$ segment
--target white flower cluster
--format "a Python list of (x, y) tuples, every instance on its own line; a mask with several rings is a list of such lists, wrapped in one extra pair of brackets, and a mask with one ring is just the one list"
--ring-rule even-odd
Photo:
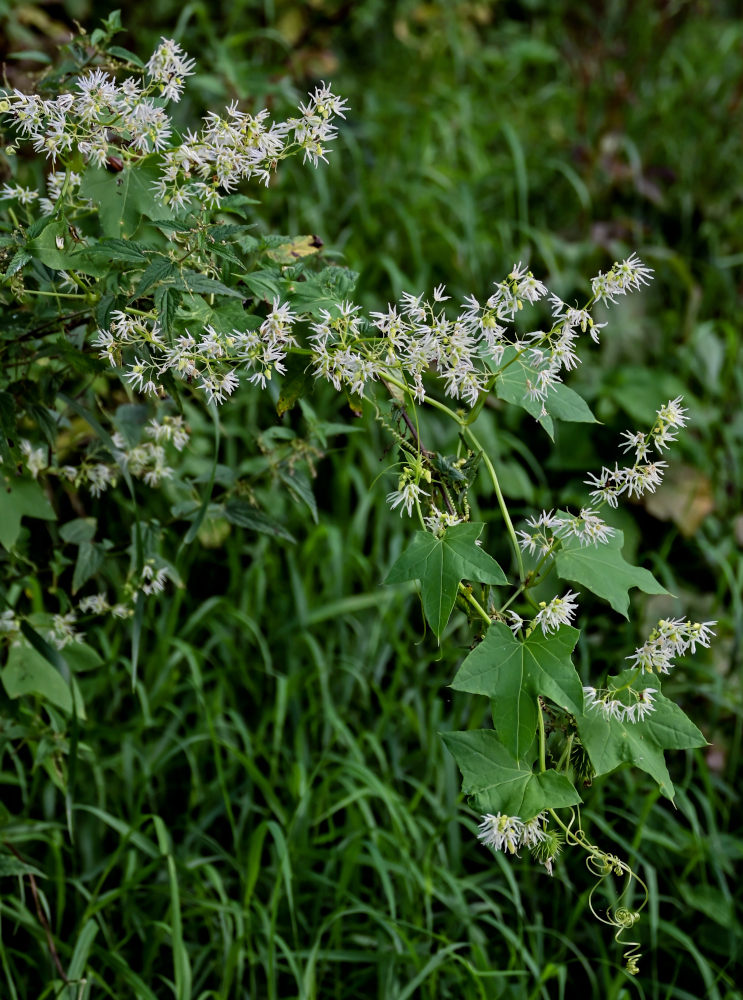
[(150, 58), (146, 66), (148, 76), (159, 85), (162, 94), (166, 100), (178, 102), (183, 94), (184, 78), (194, 74), (195, 60), (188, 58), (179, 45), (173, 40), (161, 38), (161, 42)]
[(147, 395), (159, 395), (162, 389), (162, 376), (170, 370), (190, 382), (196, 381), (210, 402), (222, 403), (239, 386), (238, 367), (248, 372), (248, 382), (264, 388), (274, 372), (284, 374), (287, 351), (298, 344), (291, 330), (298, 317), (285, 305), (275, 299), (272, 308), (258, 330), (237, 331), (225, 334), (208, 325), (195, 337), (187, 330), (170, 343), (164, 342), (157, 319), (137, 316), (121, 311), (113, 312), (109, 330), (98, 330), (94, 344), (99, 350), (99, 357), (106, 359), (113, 366), (121, 365), (123, 349), (137, 351), (124, 376), (132, 388)]
[(130, 446), (119, 432), (112, 434), (112, 440), (117, 450), (114, 456), (119, 466), (128, 468), (132, 474), (154, 488), (160, 486), (163, 480), (173, 478), (174, 470), (167, 462), (165, 444), (172, 443), (176, 450), (181, 451), (189, 441), (189, 432), (181, 416), (165, 416), (160, 423), (155, 418), (149, 422), (145, 429), (145, 434), (154, 439)]
[(316, 167), (320, 159), (326, 160), (326, 144), (337, 137), (334, 116), (345, 117), (346, 101), (338, 97), (324, 83), (309, 96), (308, 103), (300, 105), (301, 117), (268, 123), (269, 112), (265, 109), (254, 115), (241, 111), (235, 101), (227, 107), (224, 117), (210, 112), (204, 120), (204, 125), (198, 133), (188, 132), (184, 141), (164, 154), (162, 174), (155, 187), (157, 195), (165, 203), (179, 208), (195, 199), (208, 207), (219, 207), (221, 190), (229, 192), (235, 189), (240, 182), (254, 177), (268, 185), (271, 174), (280, 160), (300, 149)]
[[(241, 180), (256, 177), (267, 184), (280, 159), (300, 151), (317, 166), (320, 159), (326, 160), (327, 144), (336, 137), (335, 116), (345, 117), (346, 103), (322, 83), (299, 109), (301, 116), (278, 123), (267, 124), (268, 110), (254, 116), (240, 110), (234, 101), (222, 116), (210, 112), (199, 133), (188, 132), (182, 142), (174, 141), (172, 121), (161, 103), (180, 101), (186, 77), (193, 74), (195, 64), (173, 40), (163, 39), (146, 64), (142, 81), (130, 75), (121, 81), (99, 67), (77, 76), (73, 91), (49, 99), (15, 90), (0, 96), (0, 114), (7, 116), (21, 139), (31, 142), (35, 151), (45, 154), (52, 163), (66, 162), (77, 150), (86, 162), (101, 167), (117, 162), (119, 168), (152, 152), (163, 153), (161, 175), (154, 187), (158, 198), (177, 209), (195, 200), (206, 207), (219, 207), (221, 191), (232, 191)], [(5, 183), (0, 197), (17, 199), (21, 204), (31, 204), (39, 194), (31, 189)], [(65, 181), (65, 192), (70, 192), (70, 180)]]
[(689, 648), (693, 654), (697, 645), (707, 648), (715, 634), (713, 628), (715, 621), (696, 623), (681, 619), (671, 619), (659, 621), (644, 644), (631, 656), (626, 658), (632, 661), (632, 666), (640, 668), (642, 672), (665, 674), (669, 673), (674, 658), (685, 654)]
[[(369, 381), (389, 379), (405, 384), (418, 402), (426, 400), (424, 375), (435, 374), (444, 382), (445, 393), (472, 406), (491, 388), (499, 375), (492, 369), (502, 363), (506, 347), (517, 352), (506, 364), (519, 363), (526, 371), (525, 396), (544, 402), (551, 387), (560, 382), (562, 370), (571, 370), (578, 362), (575, 343), (580, 333), (588, 330), (595, 339), (598, 328), (586, 310), (569, 308), (556, 296), (550, 297), (555, 321), (550, 330), (507, 336), (506, 325), (526, 303), (534, 303), (547, 294), (547, 288), (519, 263), (483, 306), (469, 296), (455, 318), (447, 317), (445, 286), (435, 288), (431, 302), (404, 292), (399, 303), (363, 317), (360, 307), (348, 302), (337, 303), (331, 310), (321, 309), (319, 320), (310, 319), (308, 339), (314, 376), (329, 381), (339, 392), (343, 386), (362, 396)], [(277, 298), (268, 316), (258, 330), (238, 331), (225, 335), (208, 326), (196, 336), (188, 331), (168, 345), (163, 340), (157, 318), (114, 311), (109, 329), (98, 331), (96, 346), (113, 367), (122, 364), (122, 347), (136, 349), (125, 376), (135, 390), (152, 395), (160, 393), (160, 376), (169, 369), (191, 381), (197, 379), (211, 401), (222, 402), (239, 385), (238, 368), (247, 366), (250, 383), (264, 387), (274, 371), (282, 374), (287, 351), (299, 346), (292, 329), (300, 317)], [(588, 508), (578, 517), (555, 523), (552, 530), (572, 531), (584, 545), (607, 539), (611, 530)], [(399, 502), (410, 505), (410, 490)]]
[(115, 467), (102, 463), (85, 461), (79, 466), (66, 465), (61, 467), (49, 466), (47, 458), (48, 453), (43, 447), (34, 447), (27, 439), (21, 439), (20, 447), (26, 467), (33, 479), (37, 479), (41, 473), (62, 477), (76, 486), (87, 485), (92, 495), (97, 497), (115, 483), (116, 479)]
[(426, 529), (437, 537), (441, 537), (447, 528), (454, 526), (462, 522), (463, 519), (455, 513), (439, 510), (435, 504), (431, 504), (430, 514), (424, 518)]
[(534, 847), (546, 838), (545, 826), (547, 821), (547, 814), (543, 812), (526, 822), (522, 821), (518, 816), (512, 817), (499, 813), (495, 815), (489, 814), (484, 815), (478, 827), (478, 839), (486, 846), (515, 855), (520, 847)]
[(617, 508), (619, 497), (625, 493), (630, 497), (639, 497), (648, 492), (654, 492), (661, 482), (667, 463), (663, 461), (646, 461), (653, 448), (661, 451), (677, 440), (678, 430), (687, 424), (686, 411), (681, 405), (682, 397), (677, 397), (666, 404), (657, 411), (655, 423), (649, 433), (624, 431), (622, 436), (627, 439), (622, 446), (624, 451), (635, 450), (635, 465), (621, 468), (615, 464), (614, 470), (603, 467), (600, 475), (590, 474), (586, 484), (593, 487), (590, 495), (594, 502), (605, 502)]
[(75, 630), (76, 616), (72, 610), (64, 614), (56, 614), (52, 616), (51, 627), (47, 634), (49, 641), (58, 649), (63, 649), (68, 645), (74, 642), (83, 642), (82, 636)]
[[(581, 333), (588, 332), (595, 341), (602, 324), (595, 323), (587, 310), (569, 307), (556, 295), (549, 296), (554, 321), (550, 330), (508, 334), (508, 325), (527, 304), (535, 304), (548, 295), (547, 287), (520, 263), (516, 264), (505, 280), (495, 284), (495, 291), (483, 305), (473, 296), (467, 297), (455, 318), (448, 316), (444, 304), (448, 301), (443, 284), (434, 289), (431, 301), (405, 292), (400, 301), (383, 312), (371, 312), (368, 323), (379, 333), (376, 341), (362, 336), (365, 326), (357, 308), (345, 303), (336, 315), (323, 312), (323, 322), (313, 326), (315, 375), (329, 380), (338, 388), (345, 383), (361, 394), (367, 381), (387, 375), (402, 377), (419, 403), (426, 399), (423, 375), (435, 371), (444, 384), (446, 394), (474, 406), (483, 391), (491, 387), (496, 377), (492, 369), (502, 364), (507, 347), (514, 349), (517, 354), (506, 363), (519, 363), (526, 372), (526, 397), (542, 403), (542, 415), (549, 391), (562, 380), (562, 372), (572, 370), (579, 362), (576, 343)], [(634, 257), (614, 266), (620, 272), (639, 264)]]
[(504, 613), (510, 620), (509, 627), (517, 638), (520, 631), (525, 629), (528, 635), (537, 626), (541, 627), (543, 635), (548, 635), (557, 631), (562, 624), (570, 625), (578, 608), (576, 594), (569, 590), (563, 597), (557, 596), (549, 602), (540, 601), (539, 610), (532, 620), (525, 619), (511, 609)]
[(550, 634), (558, 630), (561, 625), (571, 623), (578, 609), (577, 596), (570, 590), (564, 595), (555, 597), (549, 602), (539, 602), (540, 610), (534, 618), (534, 627), (540, 626), (544, 635)]
[(607, 274), (600, 274), (591, 281), (593, 297), (596, 301), (607, 303), (615, 303), (618, 296), (623, 296), (629, 291), (636, 290), (651, 280), (653, 271), (644, 265), (634, 252), (628, 259), (614, 264)]
[(164, 416), (161, 421), (153, 418), (145, 429), (145, 434), (154, 439), (131, 447), (118, 431), (111, 436), (116, 449), (111, 462), (92, 461), (86, 458), (77, 466), (69, 464), (60, 467), (48, 466), (46, 449), (35, 447), (26, 439), (20, 440), (20, 448), (28, 471), (35, 480), (42, 473), (57, 476), (71, 483), (77, 488), (85, 485), (93, 497), (98, 497), (115, 485), (121, 468), (127, 466), (133, 475), (144, 480), (151, 487), (158, 487), (164, 479), (172, 478), (174, 471), (166, 462), (165, 444), (170, 443), (180, 452), (189, 441), (189, 431), (181, 416)]
[(586, 711), (592, 710), (596, 711), (606, 719), (633, 723), (644, 720), (646, 716), (655, 710), (654, 699), (657, 693), (656, 689), (648, 688), (638, 691), (630, 686), (621, 689), (627, 696), (634, 699), (630, 705), (615, 697), (619, 689), (596, 689), (586, 685), (583, 689), (584, 699), (584, 707)]
[(82, 598), (78, 604), (78, 609), (80, 613), (98, 615), (109, 613), (115, 618), (120, 619), (131, 617), (134, 613), (132, 607), (123, 603), (109, 604), (106, 594), (100, 591), (99, 593)]
[(532, 530), (518, 530), (517, 534), (520, 547), (531, 554), (538, 552), (543, 557), (554, 549), (557, 539), (575, 537), (582, 546), (606, 543), (613, 535), (615, 530), (609, 526), (590, 508), (583, 508), (577, 516), (567, 516), (551, 511), (542, 511), (538, 517), (528, 518), (526, 523)]

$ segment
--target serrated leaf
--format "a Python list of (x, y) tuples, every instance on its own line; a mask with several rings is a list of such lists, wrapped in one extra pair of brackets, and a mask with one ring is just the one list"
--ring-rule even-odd
[(296, 543), (294, 536), (283, 527), (280, 522), (261, 511), (255, 509), (246, 501), (238, 499), (231, 499), (224, 505), (224, 515), (232, 524), (262, 533), (271, 535)]
[(95, 313), (96, 322), (100, 329), (107, 330), (111, 320), (111, 315), (115, 302), (115, 296), (112, 294), (105, 294), (100, 300), (96, 306)]
[(664, 749), (685, 749), (704, 746), (708, 744), (703, 735), (676, 703), (661, 695), (659, 680), (653, 675), (645, 674), (638, 678), (636, 670), (630, 669), (608, 679), (607, 684), (610, 688), (621, 688), (633, 682), (637, 689), (652, 688), (655, 692), (653, 703), (654, 709), (643, 721), (631, 722), (605, 718), (597, 709), (591, 709), (585, 714), (575, 715), (578, 731), (597, 775), (606, 774), (624, 763), (633, 764), (650, 775), (658, 784), (663, 795), (671, 800), (675, 793), (664, 759)]
[(463, 775), (462, 791), (474, 798), (476, 807), (483, 814), (495, 814), (499, 812), (528, 821), (544, 810), (563, 808), (578, 804), (583, 800), (567, 777), (552, 770), (537, 773), (533, 769), (534, 756), (516, 759), (490, 729), (441, 734), (445, 744), (454, 757)]
[(160, 326), (165, 332), (170, 332), (181, 298), (181, 293), (175, 290), (172, 286), (166, 285), (159, 285), (155, 292), (154, 301)]
[(12, 548), (19, 536), (22, 517), (28, 517), (47, 520), (56, 520), (56, 514), (38, 483), (33, 480), (21, 479), (11, 476), (0, 477), (0, 544), (8, 550)]
[(227, 224), (221, 223), (207, 227), (207, 232), (208, 236), (211, 240), (219, 242), (232, 237), (245, 234), (247, 228), (244, 225), (231, 223)]
[(15, 254), (9, 263), (5, 273), (6, 277), (10, 277), (19, 271), (28, 263), (33, 259), (31, 254), (24, 250), (21, 250)]
[(317, 505), (309, 476), (301, 470), (296, 468), (290, 472), (285, 469), (280, 469), (279, 474), (281, 479), (285, 483), (293, 497), (306, 505), (310, 511), (314, 523), (318, 524), (318, 512)]
[(119, 261), (141, 264), (148, 260), (145, 252), (148, 248), (142, 245), (126, 239), (114, 238), (104, 238), (86, 247), (84, 253), (93, 255), (102, 254), (112, 261)]
[(95, 535), (97, 524), (96, 518), (90, 517), (84, 518), (77, 518), (66, 523), (60, 527), (59, 532), (61, 538), (66, 542), (72, 544), (79, 545), (85, 542), (92, 541)]
[(104, 562), (105, 552), (103, 548), (90, 541), (84, 541), (79, 545), (72, 583), (72, 591), (73, 595), (93, 576), (99, 571)]
[(292, 307), (298, 312), (304, 312), (319, 316), (322, 310), (330, 310), (340, 302), (349, 298), (356, 284), (358, 274), (350, 269), (337, 266), (323, 268), (319, 273), (307, 276), (305, 280), (294, 280), (287, 283), (287, 289)]
[(556, 554), (555, 561), (557, 573), (562, 579), (587, 588), (593, 593), (607, 601), (615, 610), (626, 618), (629, 605), (629, 588), (636, 587), (648, 594), (667, 594), (668, 592), (647, 569), (630, 565), (620, 553), (624, 543), (623, 531), (615, 529), (615, 534), (605, 543), (581, 547), (579, 540), (575, 538), (562, 538), (562, 548)]
[(483, 640), (464, 660), (451, 685), (453, 689), (482, 695), (493, 699), (493, 720), (499, 738), (512, 754), (522, 758), (534, 740), (538, 718), (538, 696), (545, 696), (565, 710), (574, 713), (583, 709), (582, 684), (570, 658), (580, 633), (577, 629), (563, 624), (554, 634), (545, 635), (537, 628), (523, 641), (516, 638), (506, 624), (496, 622), (488, 628)]
[(46, 877), (44, 873), (38, 868), (19, 859), (12, 855), (4, 854), (0, 854), (0, 877), (8, 876), (33, 875), (36, 877)]
[(147, 292), (155, 285), (165, 280), (176, 273), (176, 267), (170, 259), (163, 257), (157, 257), (150, 262), (142, 274), (139, 282), (131, 298), (135, 300)]
[(420, 580), (422, 602), (425, 615), (435, 634), (439, 639), (448, 621), (454, 605), (460, 581), (464, 579), (487, 584), (497, 585), (506, 583), (507, 579), (497, 562), (476, 544), (484, 525), (467, 523), (451, 527), (439, 538), (427, 532), (416, 532), (410, 545), (399, 557), (384, 582), (390, 584), (413, 579)]
[(255, 297), (269, 301), (281, 296), (284, 283), (282, 278), (277, 270), (265, 269), (240, 276), (242, 281), (246, 284)]
[(225, 243), (219, 243), (209, 247), (210, 252), (221, 259), (226, 260), (242, 268), (245, 266), (245, 262), (238, 257)]
[(244, 297), (243, 293), (227, 286), (221, 282), (196, 272), (184, 272), (181, 277), (173, 283), (173, 287), (188, 293), (230, 296), (242, 299)]

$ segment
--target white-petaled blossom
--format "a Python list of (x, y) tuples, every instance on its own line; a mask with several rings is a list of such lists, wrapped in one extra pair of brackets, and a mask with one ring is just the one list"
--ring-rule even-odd
[(514, 855), (521, 845), (524, 824), (519, 817), (511, 817), (501, 813), (484, 815), (478, 827), (478, 839), (485, 845), (497, 850), (502, 850)]
[(11, 199), (16, 200), (21, 204), (26, 205), (30, 204), (38, 198), (38, 191), (18, 185), (12, 186), (5, 182), (0, 190), (0, 200)]
[[(595, 711), (601, 715), (607, 720), (635, 723), (643, 720), (655, 710), (654, 700), (657, 694), (656, 690), (652, 688), (645, 688), (639, 691), (630, 685), (621, 689), (597, 689), (586, 685), (583, 689), (585, 711)], [(621, 699), (615, 696), (621, 694)]]
[(195, 61), (187, 57), (179, 45), (173, 40), (162, 38), (160, 43), (153, 53), (146, 65), (147, 74), (160, 85), (161, 92), (166, 99), (178, 102), (182, 96), (185, 77), (194, 74)]
[(110, 609), (105, 592), (101, 592), (82, 598), (78, 604), (78, 610), (82, 613), (90, 613), (98, 615), (102, 614)]
[(486, 846), (515, 855), (520, 847), (532, 848), (547, 838), (544, 827), (547, 821), (546, 813), (542, 812), (525, 823), (517, 816), (513, 817), (501, 813), (484, 815), (478, 826), (478, 839)]
[(44, 448), (34, 448), (29, 440), (23, 439), (20, 442), (20, 448), (23, 454), (27, 469), (34, 479), (38, 478), (39, 474), (47, 468), (48, 464)]
[(430, 514), (423, 519), (427, 530), (436, 536), (441, 537), (446, 529), (462, 522), (463, 519), (455, 513), (439, 510), (435, 504), (432, 504)]
[(616, 302), (617, 297), (639, 288), (650, 281), (653, 273), (652, 269), (645, 266), (634, 252), (628, 259), (614, 264), (607, 274), (600, 272), (591, 282), (593, 296), (595, 300), (606, 304)]
[(689, 648), (693, 654), (697, 645), (707, 648), (715, 634), (713, 628), (715, 621), (696, 623), (681, 619), (665, 619), (659, 621), (644, 644), (636, 650), (632, 656), (628, 657), (634, 667), (639, 667), (643, 672), (668, 674), (675, 658), (684, 655)]
[(542, 629), (543, 634), (547, 635), (557, 631), (562, 624), (570, 624), (577, 610), (577, 595), (570, 590), (561, 597), (557, 596), (548, 603), (540, 601), (540, 609), (534, 619), (534, 626), (539, 625)]
[(146, 595), (150, 595), (163, 592), (169, 576), (167, 568), (162, 566), (157, 567), (151, 559), (142, 567), (139, 584), (139, 589)]
[(410, 480), (400, 483), (397, 490), (387, 494), (387, 502), (393, 511), (400, 506), (400, 515), (404, 511), (408, 516), (412, 516), (412, 511), (414, 503), (422, 497), (428, 495), (416, 482)]
[(511, 610), (505, 612), (506, 617), (510, 620), (508, 625), (516, 637), (526, 623), (524, 619), (518, 614)]
[[(235, 101), (220, 115), (209, 113), (200, 132), (176, 136), (163, 102), (181, 100), (186, 78), (194, 74), (195, 64), (174, 40), (162, 39), (145, 66), (145, 79), (124, 78), (100, 68), (84, 71), (72, 82), (70, 92), (48, 99), (14, 90), (3, 97), (2, 110), (21, 141), (28, 141), (54, 164), (61, 157), (77, 151), (86, 163), (105, 168), (113, 157), (126, 163), (153, 151), (162, 153), (160, 175), (154, 185), (155, 194), (168, 205), (178, 210), (195, 201), (212, 208), (219, 207), (221, 193), (233, 191), (240, 181), (253, 178), (267, 184), (280, 159), (298, 152), (315, 164), (326, 157), (328, 145), (336, 136), (335, 119), (345, 116), (346, 102), (323, 83), (300, 107), (301, 116), (281, 122), (269, 122), (267, 109), (253, 115), (240, 110)], [(67, 200), (79, 206), (72, 171), (56, 171), (66, 176), (62, 186), (40, 201), (43, 214), (50, 214), (63, 191)], [(29, 205), (39, 195), (35, 191), (6, 184), (0, 195)]]
[(52, 616), (51, 629), (48, 634), (48, 638), (55, 647), (61, 650), (70, 643), (82, 641), (82, 637), (75, 629), (76, 617), (74, 612), (70, 611), (64, 614), (56, 614)]

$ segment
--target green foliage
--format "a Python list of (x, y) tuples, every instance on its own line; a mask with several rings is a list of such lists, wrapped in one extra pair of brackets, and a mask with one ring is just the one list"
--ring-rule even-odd
[(439, 640), (450, 617), (461, 581), (465, 579), (493, 585), (507, 584), (507, 578), (494, 559), (476, 545), (484, 525), (471, 523), (454, 525), (437, 537), (426, 532), (416, 532), (409, 547), (397, 560), (390, 570), (385, 581), (388, 585), (410, 580), (420, 580), (423, 610), (436, 636)]
[(582, 799), (567, 777), (554, 771), (534, 772), (536, 750), (530, 740), (531, 754), (528, 749), (517, 757), (490, 731), (445, 733), (444, 742), (455, 758), (463, 776), (463, 790), (474, 797), (478, 810), (483, 813), (503, 813), (508, 816), (520, 816), (526, 823), (544, 810), (564, 808), (578, 804)]
[(543, 695), (565, 710), (579, 715), (583, 707), (583, 694), (580, 679), (571, 660), (571, 655), (579, 636), (579, 631), (564, 624), (552, 635), (536, 630), (522, 640), (517, 639), (506, 625), (496, 622), (489, 627), (482, 642), (464, 660), (452, 684), (455, 690), (484, 695), (493, 699), (493, 722), (502, 742), (516, 759), (524, 756), (534, 742), (538, 717), (538, 697)]
[[(655, 711), (645, 719), (629, 725), (620, 719), (608, 718), (608, 726), (597, 726), (595, 713), (577, 714), (577, 728), (597, 776), (608, 773), (623, 763), (632, 763), (650, 775), (658, 783), (661, 793), (672, 800), (674, 793), (673, 785), (664, 761), (663, 751), (667, 749), (683, 749), (704, 746), (706, 741), (703, 735), (678, 706), (660, 693), (660, 685), (656, 678), (651, 677), (642, 681), (656, 693), (654, 697)], [(630, 670), (608, 679), (609, 686), (620, 690), (634, 680), (634, 672)]]
[(644, 568), (629, 564), (622, 555), (624, 540), (623, 533), (617, 529), (613, 537), (599, 547), (582, 546), (575, 538), (565, 538), (555, 560), (557, 573), (561, 578), (587, 588), (593, 593), (608, 601), (617, 612), (627, 617), (630, 601), (629, 592), (634, 586), (649, 594), (668, 594), (667, 590)]
[[(130, 69), (179, 20), (177, 36), (205, 67), (181, 111), (184, 128), (223, 99), (252, 95), (282, 106), (306, 76), (331, 77), (353, 108), (329, 169), (311, 175), (287, 161), (262, 199), (230, 195), (207, 228), (146, 211), (148, 192), (122, 191), (112, 170), (95, 215), (28, 225), (24, 207), (0, 249), (5, 275), (0, 441), (11, 539), (5, 564), (8, 601), (24, 631), (9, 631), (8, 656), (37, 664), (50, 689), (72, 669), (82, 722), (39, 686), (2, 704), (5, 848), (0, 868), (6, 879), (0, 959), (9, 995), (257, 996), (546, 997), (584, 986), (587, 995), (621, 998), (631, 986), (611, 942), (588, 921), (583, 864), (565, 850), (551, 880), (524, 855), (517, 878), (502, 854), (486, 855), (458, 798), (455, 769), (434, 735), (491, 748), (472, 777), (457, 756), (477, 809), (520, 815), (584, 802), (579, 822), (595, 841), (615, 843), (652, 890), (638, 987), (647, 997), (737, 997), (739, 828), (736, 652), (727, 639), (741, 628), (740, 561), (733, 533), (743, 431), (734, 417), (740, 392), (736, 270), (740, 228), (734, 95), (740, 27), (717, 2), (705, 11), (609, 5), (602, 15), (576, 4), (508, 6), (400, 3), (383, 18), (377, 4), (242, 3), (178, 8), (158, 0), (126, 14), (128, 48), (109, 45), (121, 22), (114, 15), (88, 38)], [(441, 693), (453, 673), (449, 642), (470, 643), (461, 611), (486, 635), (464, 662), (478, 656), (493, 632), (521, 646), (541, 642), (539, 628), (520, 641), (493, 616), (505, 593), (457, 583), (442, 655), (420, 633), (417, 598), (378, 588), (385, 569), (410, 543), (409, 523), (385, 515), (377, 477), (390, 440), (309, 378), (301, 354), (259, 401), (245, 391), (208, 419), (188, 382), (167, 381), (165, 412), (183, 419), (192, 441), (182, 456), (165, 443), (173, 478), (152, 489), (133, 468), (117, 465), (115, 434), (140, 449), (162, 400), (137, 401), (85, 339), (126, 307), (156, 313), (172, 337), (210, 324), (221, 333), (259, 327), (274, 296), (315, 320), (353, 294), (374, 307), (400, 289), (419, 291), (445, 279), (451, 291), (481, 294), (512, 259), (528, 259), (570, 303), (587, 274), (637, 245), (656, 269), (660, 294), (618, 314), (600, 348), (547, 400), (550, 458), (523, 391), (530, 374), (522, 362), (502, 371), (475, 428), (481, 449), (447, 417), (421, 413), (421, 450), (394, 410), (387, 421), (403, 462), (415, 454), (439, 503), (487, 525), (488, 542), (512, 582), (517, 574), (480, 456), (489, 455), (512, 516), (585, 503), (581, 471), (615, 459), (608, 433), (653, 421), (658, 402), (691, 389), (694, 430), (679, 446), (686, 472), (633, 510), (641, 531), (619, 511), (625, 542), (594, 550), (563, 536), (553, 559), (557, 571), (642, 625), (627, 625), (585, 592), (575, 662), (583, 682), (622, 686), (616, 667), (661, 614), (722, 618), (718, 649), (666, 677), (653, 714), (630, 725), (578, 713), (539, 686), (538, 661), (518, 699), (544, 716), (547, 771), (535, 745), (515, 759), (486, 725), (484, 701)], [(55, 8), (36, 18), (0, 12), (12, 44), (38, 55), (22, 68), (52, 64)], [(55, 650), (53, 621), (104, 586), (132, 617), (79, 615), (87, 638)], [(552, 595), (547, 560), (512, 606), (530, 618)], [(570, 576), (571, 556), (615, 549), (611, 566)], [(125, 483), (97, 498), (89, 493), (88, 471), (100, 463)], [(308, 232), (344, 252), (353, 271), (308, 252), (318, 238), (266, 235)], [(135, 596), (144, 565), (169, 574), (165, 595)], [(21, 451), (23, 437), (48, 451), (36, 482)], [(653, 779), (677, 794), (673, 811), (638, 770), (651, 758)], [(648, 531), (660, 539), (650, 573), (638, 565)], [(74, 482), (48, 472), (52, 453), (79, 471)], [(713, 746), (663, 760), (663, 750), (705, 745), (687, 710)], [(60, 285), (59, 267), (83, 277), (87, 290)], [(599, 909), (620, 905), (609, 876)], [(688, 135), (714, 156), (688, 156)]]

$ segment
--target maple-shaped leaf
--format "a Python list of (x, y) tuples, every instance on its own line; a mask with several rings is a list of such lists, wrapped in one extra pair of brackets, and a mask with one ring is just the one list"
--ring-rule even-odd
[(647, 569), (631, 565), (624, 558), (621, 551), (624, 543), (623, 532), (615, 528), (614, 535), (606, 542), (594, 545), (581, 546), (579, 540), (574, 537), (562, 538), (562, 546), (555, 559), (557, 573), (563, 579), (587, 588), (595, 594), (609, 602), (612, 607), (626, 618), (629, 605), (629, 588), (636, 587), (648, 594), (667, 594), (668, 592)]
[(416, 532), (410, 545), (394, 563), (385, 581), (389, 584), (415, 579), (420, 580), (423, 611), (435, 634), (439, 639), (449, 619), (456, 597), (459, 583), (464, 579), (494, 585), (507, 583), (507, 578), (497, 562), (476, 544), (484, 524), (466, 523), (449, 527), (439, 539), (429, 532)]
[(654, 675), (644, 675), (637, 681), (635, 670), (630, 669), (608, 679), (609, 688), (620, 688), (635, 680), (635, 688), (652, 688), (655, 692), (653, 703), (654, 709), (643, 721), (633, 722), (607, 718), (596, 709), (590, 709), (584, 714), (575, 715), (579, 734), (597, 775), (605, 774), (624, 763), (634, 764), (647, 773), (657, 782), (663, 795), (672, 800), (675, 793), (664, 759), (664, 749), (685, 749), (707, 745), (704, 736), (679, 707), (660, 693), (660, 683)]
[(498, 736), (512, 754), (520, 758), (532, 744), (537, 726), (538, 696), (543, 695), (570, 713), (581, 712), (583, 705), (582, 684), (570, 658), (580, 632), (564, 624), (553, 634), (545, 635), (537, 628), (524, 640), (517, 639), (505, 624), (498, 622), (490, 626), (483, 640), (464, 660), (451, 685), (456, 690), (485, 695), (493, 700), (493, 720)]
[(491, 729), (441, 734), (445, 744), (454, 757), (463, 775), (462, 792), (473, 797), (476, 808), (483, 814), (500, 812), (510, 816), (516, 816), (526, 822), (544, 810), (562, 808), (581, 803), (581, 797), (568, 778), (552, 769), (542, 772), (533, 770), (534, 752), (519, 759), (513, 756)]

